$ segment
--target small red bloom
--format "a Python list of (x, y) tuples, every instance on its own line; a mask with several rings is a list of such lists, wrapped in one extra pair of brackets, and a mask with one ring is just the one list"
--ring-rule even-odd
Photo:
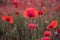
[(18, 3), (13, 3), (15, 8), (19, 7), (18, 6)]
[(57, 33), (60, 33), (60, 27), (57, 31)]
[(48, 37), (42, 37), (41, 40), (50, 40), (50, 38)]
[(36, 27), (36, 24), (30, 23), (32, 24), (28, 24), (28, 28), (32, 29), (36, 29), (37, 25)]
[(60, 6), (59, 4), (56, 8), (56, 11), (59, 12), (60, 12)]
[(49, 29), (56, 28), (58, 24), (58, 21), (57, 20), (53, 20), (47, 27), (47, 29)]
[(14, 4), (15, 8), (17, 8), (19, 3), (17, 0), (12, 0), (10, 1)]
[(49, 31), (45, 31), (43, 35), (46, 36), (51, 36), (51, 32)]
[(16, 0), (10, 0), (14, 5), (18, 4), (18, 1)]
[(45, 14), (45, 10), (39, 10), (38, 14), (41, 15)]
[(26, 18), (32, 18), (30, 17), (35, 18), (39, 15), (38, 14), (37, 10), (31, 7), (29, 8), (27, 8), (24, 12), (23, 16)]
[(19, 12), (14, 13), (17, 15), (19, 15)]
[(11, 16), (2, 16), (2, 20), (4, 21), (8, 21), (9, 23), (13, 23), (13, 20)]

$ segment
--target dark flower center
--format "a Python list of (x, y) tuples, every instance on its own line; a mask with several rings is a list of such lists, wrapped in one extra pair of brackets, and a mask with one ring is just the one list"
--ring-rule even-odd
[(54, 26), (49, 26), (50, 29), (54, 28), (52, 27)]
[(6, 21), (9, 21), (10, 19), (11, 18), (7, 18)]
[(27, 11), (29, 17), (34, 17), (34, 12), (32, 11)]

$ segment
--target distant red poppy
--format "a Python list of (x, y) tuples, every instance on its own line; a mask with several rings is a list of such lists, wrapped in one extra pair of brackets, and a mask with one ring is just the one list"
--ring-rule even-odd
[(14, 4), (15, 8), (17, 8), (19, 3), (17, 0), (12, 0), (10, 1)]
[(41, 40), (50, 40), (50, 37), (42, 37)]
[(49, 29), (56, 28), (58, 24), (58, 21), (57, 20), (53, 20), (47, 27), (47, 29)]
[(45, 11), (47, 10), (42, 10), (44, 9), (40, 10), (39, 9), (38, 14), (41, 15), (45, 14)]
[(13, 20), (11, 16), (2, 16), (2, 20), (4, 21), (8, 21), (9, 23), (13, 23)]
[(18, 6), (18, 3), (13, 3), (15, 8), (19, 7)]
[(19, 12), (15, 11), (17, 12), (14, 14), (19, 15)]
[(24, 12), (23, 16), (26, 18), (36, 18), (38, 15), (38, 13), (36, 9), (31, 7), (29, 8), (27, 8)]
[(46, 36), (51, 36), (51, 31), (45, 31), (43, 35)]
[(57, 28), (57, 33), (60, 33), (60, 27), (58, 30)]
[(18, 4), (18, 1), (16, 0), (10, 0), (14, 5)]
[(28, 24), (28, 28), (31, 29), (36, 29), (37, 25), (36, 27), (36, 24), (30, 23), (32, 24)]
[(59, 4), (56, 8), (56, 11), (59, 12), (60, 12), (60, 6)]

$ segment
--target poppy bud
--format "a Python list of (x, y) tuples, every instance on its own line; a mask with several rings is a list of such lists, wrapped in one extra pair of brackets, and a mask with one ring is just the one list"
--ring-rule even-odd
[(51, 32), (49, 31), (45, 31), (43, 35), (46, 36), (51, 36)]
[(36, 24), (30, 23), (32, 24), (28, 24), (28, 28), (31, 29), (36, 29), (37, 25), (36, 27)]

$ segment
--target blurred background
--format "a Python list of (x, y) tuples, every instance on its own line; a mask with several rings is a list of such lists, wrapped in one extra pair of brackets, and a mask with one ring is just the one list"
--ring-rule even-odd
[[(46, 29), (46, 26), (53, 20), (58, 20), (59, 23), (58, 24), (57, 28), (55, 29), (54, 30), (55, 33), (57, 29), (60, 28), (60, 0), (0, 0), (0, 40), (40, 40), (41, 37), (43, 37), (43, 34)], [(29, 19), (27, 19), (23, 17), (23, 16), (25, 9), (30, 8), (28, 7), (33, 7), (34, 8), (38, 11), (43, 10), (41, 9), (46, 10), (46, 13), (45, 11), (43, 15), (39, 15), (38, 18), (34, 19), (33, 17), (32, 22), (33, 24), (34, 22), (37, 26), (36, 30), (31, 30), (26, 26), (32, 21)], [(7, 15), (11, 16), (13, 18), (14, 22), (15, 23), (11, 24), (5, 21), (2, 21), (1, 18), (3, 16), (7, 16)], [(60, 40), (60, 35), (55, 36), (55, 34), (52, 40)]]

